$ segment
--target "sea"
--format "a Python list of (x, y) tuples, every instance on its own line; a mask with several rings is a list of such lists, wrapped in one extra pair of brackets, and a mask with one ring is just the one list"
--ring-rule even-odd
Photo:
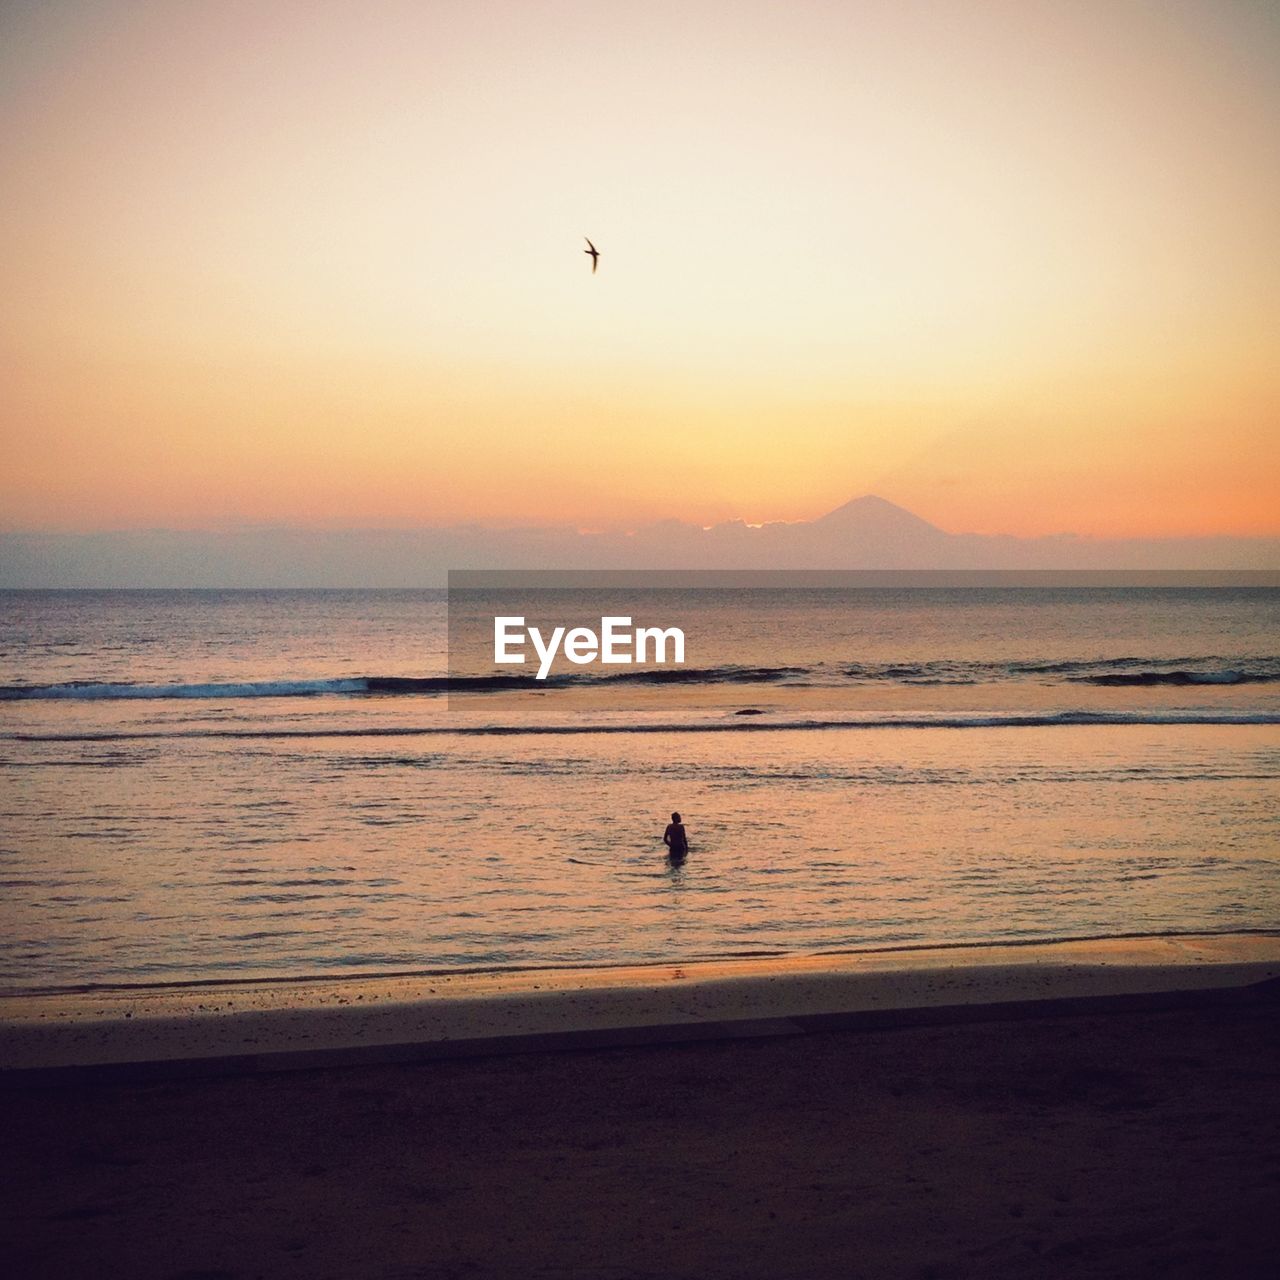
[[(681, 667), (557, 670), (547, 681), (495, 679), (451, 665), (446, 591), (13, 591), (0, 593), (0, 991), (8, 993), (224, 981), (560, 966), (598, 966), (1169, 933), (1276, 931), (1280, 917), (1280, 589), (1264, 586), (976, 586), (678, 590), (627, 607), (685, 629), (688, 651)], [(628, 610), (590, 588), (545, 598), (546, 614), (577, 623)], [(683, 865), (668, 861), (660, 838), (673, 810), (682, 813), (692, 849)]]

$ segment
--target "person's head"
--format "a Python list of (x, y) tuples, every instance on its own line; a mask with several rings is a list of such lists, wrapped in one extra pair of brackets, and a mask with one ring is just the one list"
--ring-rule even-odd
[(678, 824), (682, 822), (681, 815), (677, 812), (673, 812), (671, 816), (673, 822)]

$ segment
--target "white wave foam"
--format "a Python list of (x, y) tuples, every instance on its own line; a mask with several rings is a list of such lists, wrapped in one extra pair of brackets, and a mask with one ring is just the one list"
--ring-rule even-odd
[(357, 693), (366, 691), (367, 685), (363, 678), (194, 684), (147, 685), (126, 683), (72, 683), (31, 687), (9, 686), (0, 697), (4, 700), (95, 700), (118, 699), (194, 699), (264, 697), (287, 697), (331, 693)]

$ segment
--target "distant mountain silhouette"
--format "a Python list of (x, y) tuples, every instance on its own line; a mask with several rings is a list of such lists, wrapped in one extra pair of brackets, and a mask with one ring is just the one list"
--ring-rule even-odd
[(397, 530), (313, 530), (283, 527), (204, 531), (140, 530), (81, 534), (0, 533), (0, 587), (226, 586), (442, 586), (448, 569), (657, 569), (928, 570), (975, 569), (1280, 570), (1280, 538), (1199, 538), (1103, 540), (1068, 535), (1034, 538), (949, 533), (884, 498), (865, 494), (812, 521), (768, 523), (757, 527), (735, 519), (708, 527), (675, 520), (661, 520), (627, 532), (582, 533), (570, 527), (487, 529), (475, 525)]
[(870, 494), (852, 499), (841, 506), (811, 522), (813, 528), (838, 529), (851, 535), (885, 537), (924, 537), (946, 538), (945, 533), (927, 521), (895, 504), (875, 495)]

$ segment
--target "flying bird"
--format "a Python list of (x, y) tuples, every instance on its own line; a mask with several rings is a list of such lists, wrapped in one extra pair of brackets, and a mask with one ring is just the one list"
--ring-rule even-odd
[(589, 249), (582, 251), (592, 257), (592, 273), (595, 274), (598, 265), (599, 253), (589, 238), (584, 237), (589, 247)]

